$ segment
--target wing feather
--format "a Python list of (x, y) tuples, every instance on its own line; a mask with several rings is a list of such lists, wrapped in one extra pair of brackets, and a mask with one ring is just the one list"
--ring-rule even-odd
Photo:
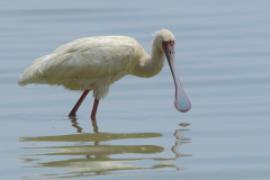
[(61, 46), (58, 48), (51, 54), (42, 57), (33, 62), (25, 71), (19, 80), (19, 84), (24, 85), (30, 83), (42, 83), (62, 85), (73, 89), (78, 86), (82, 86), (80, 82), (91, 84), (93, 82), (98, 79), (109, 77), (122, 73), (127, 73), (134, 64), (139, 55), (137, 52), (136, 48), (140, 47), (136, 40), (128, 37), (120, 36), (113, 36), (109, 37), (82, 38)]

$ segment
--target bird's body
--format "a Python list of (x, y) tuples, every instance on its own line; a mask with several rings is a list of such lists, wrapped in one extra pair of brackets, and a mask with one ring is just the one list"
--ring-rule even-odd
[(106, 95), (111, 84), (126, 75), (132, 75), (144, 77), (150, 77), (160, 72), (163, 66), (164, 60), (164, 53), (161, 45), (162, 42), (169, 42), (172, 38), (174, 41), (174, 35), (167, 30), (161, 30), (160, 36), (164, 33), (162, 41), (159, 36), (155, 37), (152, 48), (152, 53), (148, 54), (140, 44), (133, 38), (125, 36), (104, 36), (90, 37), (78, 39), (59, 47), (50, 54), (41, 57), (34, 61), (24, 72), (19, 80), (19, 85), (25, 85), (31, 83), (35, 83), (55, 85), (61, 85), (72, 90), (80, 90), (87, 91), (86, 96), (89, 90), (94, 90), (94, 98), (98, 100)]
[(82, 38), (63, 45), (58, 48), (52, 53), (39, 58), (33, 62), (33, 64), (27, 68), (19, 81), (19, 83), (23, 85), (31, 83), (38, 83), (54, 85), (62, 85), (67, 88), (73, 90), (93, 90), (98, 98), (104, 97), (108, 89), (110, 84), (128, 74), (133, 74), (133, 71), (139, 61), (147, 54), (137, 41), (135, 39), (125, 36), (97, 36), (99, 37)]

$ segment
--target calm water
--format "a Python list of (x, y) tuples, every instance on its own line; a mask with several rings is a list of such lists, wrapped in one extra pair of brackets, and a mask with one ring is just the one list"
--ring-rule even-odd
[[(226, 0), (221, 1), (211, 0), (138, 1), (128, 2), (123, 0), (111, 1), (99, 0), (87, 1), (57, 0), (38, 1), (32, 0), (10, 0), (0, 2), (0, 62), (0, 94), (1, 98), (0, 155), (1, 162), (0, 167), (1, 179), (56, 179), (60, 178), (75, 179), (168, 179), (211, 180), (221, 179), (254, 180), (270, 179), (270, 125), (269, 121), (270, 113), (270, 49), (270, 0)], [(19, 75), (35, 58), (50, 52), (59, 45), (79, 37), (110, 34), (122, 34), (136, 37), (148, 51), (154, 32), (163, 27), (171, 29), (177, 38), (177, 46), (176, 50), (177, 66), (193, 104), (193, 110), (186, 114), (178, 113), (173, 106), (173, 84), (167, 64), (159, 75), (150, 79), (141, 79), (133, 77), (126, 77), (112, 86), (109, 95), (101, 104), (98, 116), (98, 124), (92, 126), (89, 120), (89, 113), (93, 98), (89, 96), (79, 111), (77, 119), (70, 120), (66, 115), (78, 97), (80, 93), (68, 91), (60, 87), (50, 87), (45, 85), (20, 87), (15, 83)]]

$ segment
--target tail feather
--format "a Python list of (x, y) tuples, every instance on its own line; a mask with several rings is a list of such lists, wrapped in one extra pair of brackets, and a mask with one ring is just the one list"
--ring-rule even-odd
[(18, 83), (20, 86), (24, 86), (28, 83), (27, 82), (23, 76), (21, 76), (18, 81)]
[(27, 68), (25, 70), (20, 77), (18, 81), (18, 84), (22, 86), (32, 83), (38, 82), (41, 77), (42, 77), (43, 71), (42, 64), (43, 66), (44, 62), (50, 60), (52, 55), (50, 53), (49, 55), (43, 56), (37, 59)]

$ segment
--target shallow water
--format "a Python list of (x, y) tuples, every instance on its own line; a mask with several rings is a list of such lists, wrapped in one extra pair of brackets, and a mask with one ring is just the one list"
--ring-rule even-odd
[[(61, 0), (57, 1), (11, 0), (0, 2), (0, 36), (1, 40), (0, 93), (1, 97), (0, 156), (1, 162), (0, 169), (1, 179), (56, 179), (60, 178), (75, 179), (151, 179), (225, 179), (249, 180), (254, 179), (269, 179), (270, 175), (269, 110), (270, 104), (270, 65), (269, 61), (270, 31), (270, 1), (232, 0), (223, 1), (209, 0), (155, 1), (141, 1), (127, 2), (123, 0), (111, 1), (81, 1)], [(135, 37), (149, 50), (153, 33), (163, 26), (173, 31), (177, 39), (176, 49), (177, 67), (193, 105), (193, 109), (185, 114), (178, 113), (173, 106), (173, 84), (167, 64), (159, 75), (150, 79), (143, 79), (132, 77), (126, 77), (113, 85), (108, 96), (101, 104), (98, 114), (98, 124), (91, 125), (89, 115), (92, 98), (88, 97), (78, 113), (77, 119), (70, 120), (66, 115), (80, 94), (68, 91), (60, 87), (50, 87), (45, 85), (20, 87), (16, 84), (18, 76), (35, 58), (50, 52), (59, 45), (79, 37), (110, 34), (123, 34)]]

